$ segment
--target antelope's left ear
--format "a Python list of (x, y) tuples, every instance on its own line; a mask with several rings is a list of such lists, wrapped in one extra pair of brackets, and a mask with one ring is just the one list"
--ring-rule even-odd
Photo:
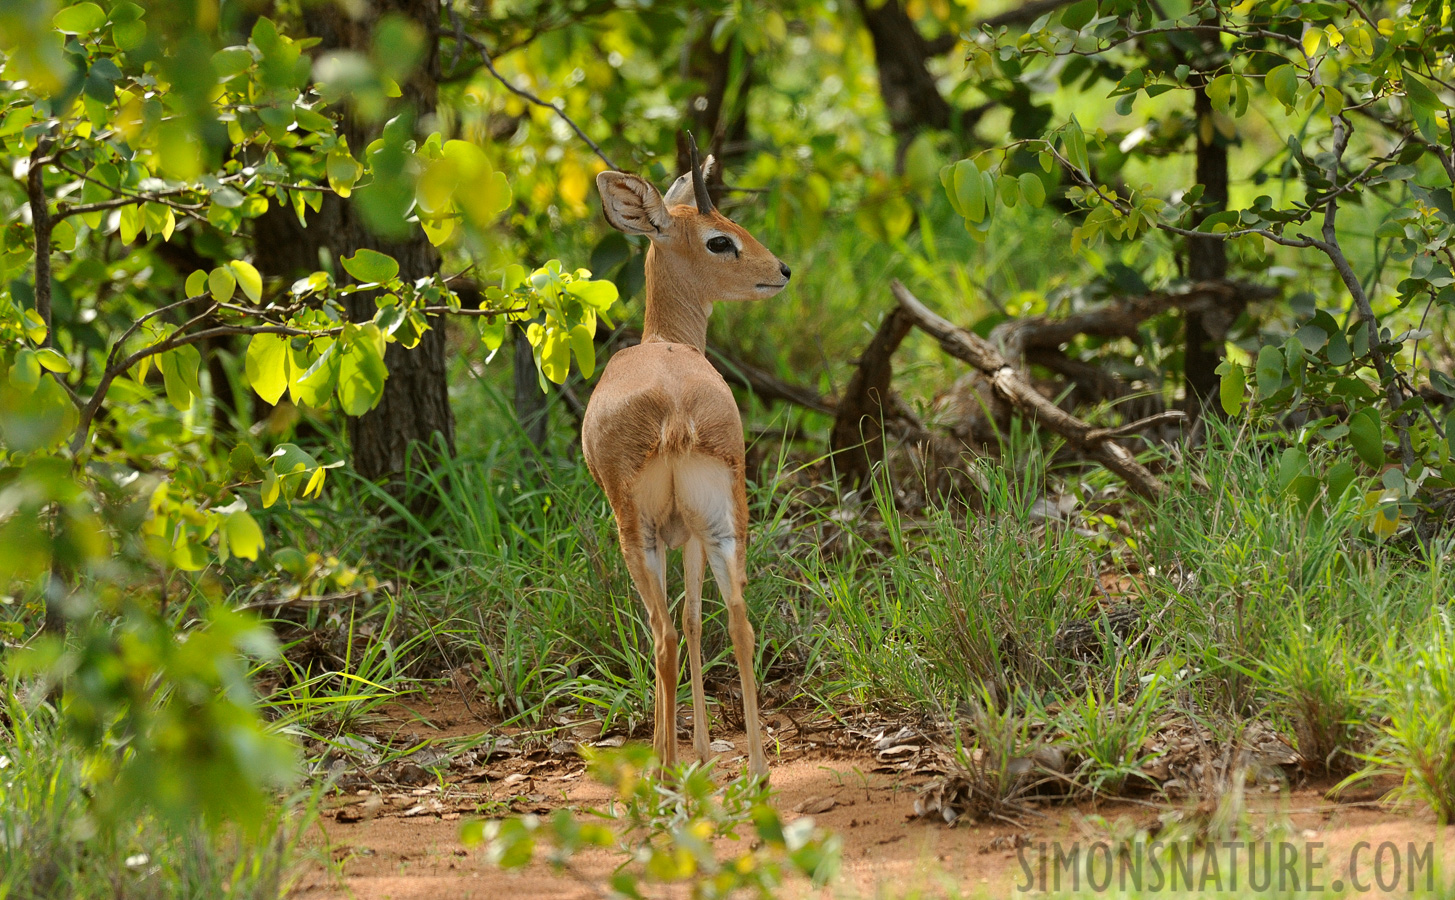
[(608, 223), (618, 230), (630, 234), (644, 234), (656, 239), (664, 238), (673, 223), (662, 197), (651, 183), (636, 175), (613, 171), (605, 171), (597, 174), (597, 185), (602, 199), (603, 211)]
[[(690, 170), (682, 174), (671, 185), (663, 197), (663, 202), (669, 209), (676, 205), (687, 205), (696, 208), (696, 202)], [(701, 164), (701, 171), (704, 182), (706, 182), (715, 163), (714, 158), (710, 153)]]

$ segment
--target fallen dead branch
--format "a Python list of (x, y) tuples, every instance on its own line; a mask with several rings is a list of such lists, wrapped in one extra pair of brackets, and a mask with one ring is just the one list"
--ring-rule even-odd
[[(1130, 451), (1113, 440), (1117, 432), (1140, 430), (1147, 422), (1134, 422), (1120, 429), (1098, 429), (1061, 409), (1033, 387), (989, 341), (954, 325), (933, 312), (896, 280), (891, 287), (900, 308), (908, 314), (916, 325), (936, 339), (947, 353), (968, 363), (989, 377), (996, 392), (1022, 414), (1030, 417), (1124, 480), (1133, 491), (1153, 500), (1165, 494), (1166, 486), (1135, 459)], [(1178, 413), (1163, 413), (1155, 417), (1159, 423)]]
[[(1030, 350), (1055, 349), (1081, 335), (1136, 339), (1141, 322), (1171, 308), (1207, 313), (1225, 309), (1234, 298), (1245, 303), (1274, 296), (1273, 288), (1234, 281), (1210, 280), (1196, 283), (1180, 290), (1152, 292), (1144, 295), (1116, 300), (1095, 308), (1056, 319), (1039, 316), (1011, 320), (996, 327), (990, 334), (991, 342), (1001, 347), (1014, 365), (1020, 366)], [(1230, 322), (1225, 322), (1220, 330), (1225, 331)]]

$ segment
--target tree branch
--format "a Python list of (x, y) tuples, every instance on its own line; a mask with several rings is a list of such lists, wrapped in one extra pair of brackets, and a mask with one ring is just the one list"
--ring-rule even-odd
[(557, 105), (544, 100), (532, 93), (514, 85), (495, 68), (491, 53), (481, 40), (465, 32), (458, 12), (453, 4), (448, 4), (449, 12), (457, 42), (470, 44), (480, 54), (482, 63), (489, 73), (503, 86), (512, 93), (524, 100), (537, 106), (551, 110), (577, 134), (607, 166), (614, 170), (621, 171), (618, 167), (590, 137)]
[(896, 280), (890, 286), (898, 303), (920, 328), (937, 339), (945, 351), (977, 368), (989, 377), (997, 393), (1023, 414), (1032, 418), (1123, 479), (1133, 491), (1149, 499), (1157, 499), (1166, 494), (1166, 486), (1138, 462), (1130, 451), (1113, 441), (1107, 429), (1097, 429), (1060, 409), (1025, 380), (987, 340), (955, 326), (929, 309)]

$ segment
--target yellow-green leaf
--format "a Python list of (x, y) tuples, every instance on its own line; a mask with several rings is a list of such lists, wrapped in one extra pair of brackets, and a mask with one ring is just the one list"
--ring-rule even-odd
[(8, 374), (11, 385), (25, 393), (32, 393), (39, 383), (41, 372), (41, 367), (35, 351), (28, 348), (22, 348), (17, 352)]
[(249, 299), (256, 303), (261, 301), (262, 281), (260, 274), (256, 268), (249, 263), (241, 260), (232, 260), (227, 265), (236, 279), (238, 285)]
[(1220, 403), (1225, 413), (1230, 416), (1236, 415), (1242, 406), (1246, 389), (1246, 375), (1244, 367), (1240, 363), (1225, 361), (1221, 367), (1222, 371), (1219, 393)]
[(1309, 26), (1303, 35), (1301, 43), (1303, 51), (1307, 57), (1311, 58), (1319, 51), (1323, 44), (1326, 37), (1325, 33), (1320, 29)]
[(70, 372), (72, 367), (68, 359), (57, 351), (51, 348), (43, 348), (36, 351), (36, 357), (40, 365), (48, 371), (62, 374)]
[(220, 303), (229, 301), (233, 296), (236, 286), (236, 280), (232, 272), (223, 267), (217, 267), (209, 274), (207, 280), (208, 289), (214, 300)]
[(169, 401), (178, 410), (185, 411), (191, 408), (193, 395), (200, 395), (200, 386), (198, 380), (198, 372), (200, 365), (200, 353), (194, 345), (185, 345), (160, 354), (157, 360), (157, 364), (163, 375), (165, 391)]
[(26, 309), (23, 317), (26, 336), (32, 343), (39, 344), (45, 340), (48, 330), (44, 321), (34, 309)]
[(1026, 172), (1019, 176), (1019, 184), (1022, 197), (1033, 207), (1041, 207), (1045, 200), (1045, 186), (1041, 178), (1032, 172)]
[(68, 34), (85, 35), (95, 31), (103, 26), (107, 20), (106, 14), (96, 3), (84, 2), (60, 10), (53, 18), (53, 23), (57, 31)]
[(330, 186), (340, 197), (349, 198), (354, 185), (363, 171), (363, 166), (349, 154), (346, 142), (341, 141), (326, 157), (326, 171)]
[(399, 265), (393, 258), (385, 254), (362, 247), (351, 257), (343, 257), (341, 262), (345, 270), (358, 281), (365, 283), (381, 283), (392, 279), (398, 275)]
[(1293, 65), (1285, 64), (1276, 67), (1268, 73), (1265, 79), (1265, 87), (1271, 95), (1286, 107), (1292, 108), (1296, 99), (1298, 83), (1297, 73)]
[(249, 344), (245, 361), (245, 373), (249, 383), (262, 399), (271, 404), (276, 404), (288, 387), (291, 373), (291, 366), (288, 340), (282, 336), (273, 334), (254, 335)]
[(223, 526), (227, 541), (233, 555), (250, 560), (256, 560), (260, 550), (265, 546), (262, 531), (251, 515), (245, 510), (238, 510), (228, 515)]
[(592, 331), (582, 324), (577, 324), (570, 330), (570, 342), (583, 377), (589, 378), (594, 373), (595, 365), (595, 351)]
[(383, 360), (384, 336), (375, 324), (371, 322), (363, 324), (340, 358), (337, 393), (342, 410), (349, 416), (359, 416), (374, 408), (380, 399), (388, 373)]
[(205, 270), (199, 269), (193, 272), (186, 280), (184, 289), (187, 297), (199, 297), (207, 287), (208, 275)]

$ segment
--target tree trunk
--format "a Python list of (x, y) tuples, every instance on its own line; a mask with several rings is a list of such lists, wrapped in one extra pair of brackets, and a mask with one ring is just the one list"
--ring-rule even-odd
[[(1241, 312), (1245, 302), (1235, 295), (1226, 301), (1223, 308), (1211, 313), (1189, 311), (1185, 316), (1184, 370), (1186, 378), (1186, 411), (1193, 417), (1199, 416), (1204, 409), (1221, 410), (1217, 401), (1220, 377), (1216, 371), (1223, 358), (1226, 329)], [(1195, 93), (1194, 111), (1197, 124), (1196, 181), (1204, 187), (1197, 221), (1228, 207), (1228, 165), (1227, 142), (1212, 124), (1213, 109), (1204, 87)], [(1218, 238), (1188, 238), (1188, 278), (1195, 282), (1225, 280), (1228, 268), (1225, 243)]]
[[(384, 358), (389, 372), (378, 407), (348, 422), (353, 465), (364, 477), (377, 478), (403, 472), (409, 445), (416, 441), (430, 443), (439, 433), (448, 451), (454, 453), (454, 420), (448, 401), (444, 330), (438, 320), (413, 350), (405, 350), (400, 344), (389, 344)], [(302, 227), (291, 210), (274, 208), (255, 223), (256, 260), (264, 274), (293, 278), (322, 268), (320, 251), (326, 248), (339, 276), (338, 260), (366, 247), (392, 256), (399, 264), (401, 277), (408, 280), (433, 275), (439, 269), (439, 256), (420, 231), (404, 241), (383, 239), (369, 231), (351, 203), (330, 193), (324, 195), (322, 208)], [(368, 51), (374, 25), (386, 14), (398, 12), (424, 31), (424, 56), (412, 77), (401, 88), (400, 108), (412, 110), (417, 123), (429, 122), (436, 108), (440, 9), (439, 0), (385, 0), (360, 7), (366, 12), (358, 19), (349, 19), (341, 6), (331, 3), (306, 6), (304, 16), (308, 33), (321, 38), (320, 49)], [(346, 111), (340, 130), (348, 138), (350, 149), (358, 156), (380, 129)], [(356, 321), (373, 318), (376, 298), (361, 294), (348, 298), (348, 315)]]
[(918, 31), (898, 0), (885, 0), (877, 5), (871, 0), (857, 0), (859, 9), (872, 40), (881, 91), (891, 126), (903, 146), (922, 128), (948, 129), (952, 120), (952, 109), (939, 91), (933, 75), (928, 70), (926, 62), (932, 55), (930, 47)]

